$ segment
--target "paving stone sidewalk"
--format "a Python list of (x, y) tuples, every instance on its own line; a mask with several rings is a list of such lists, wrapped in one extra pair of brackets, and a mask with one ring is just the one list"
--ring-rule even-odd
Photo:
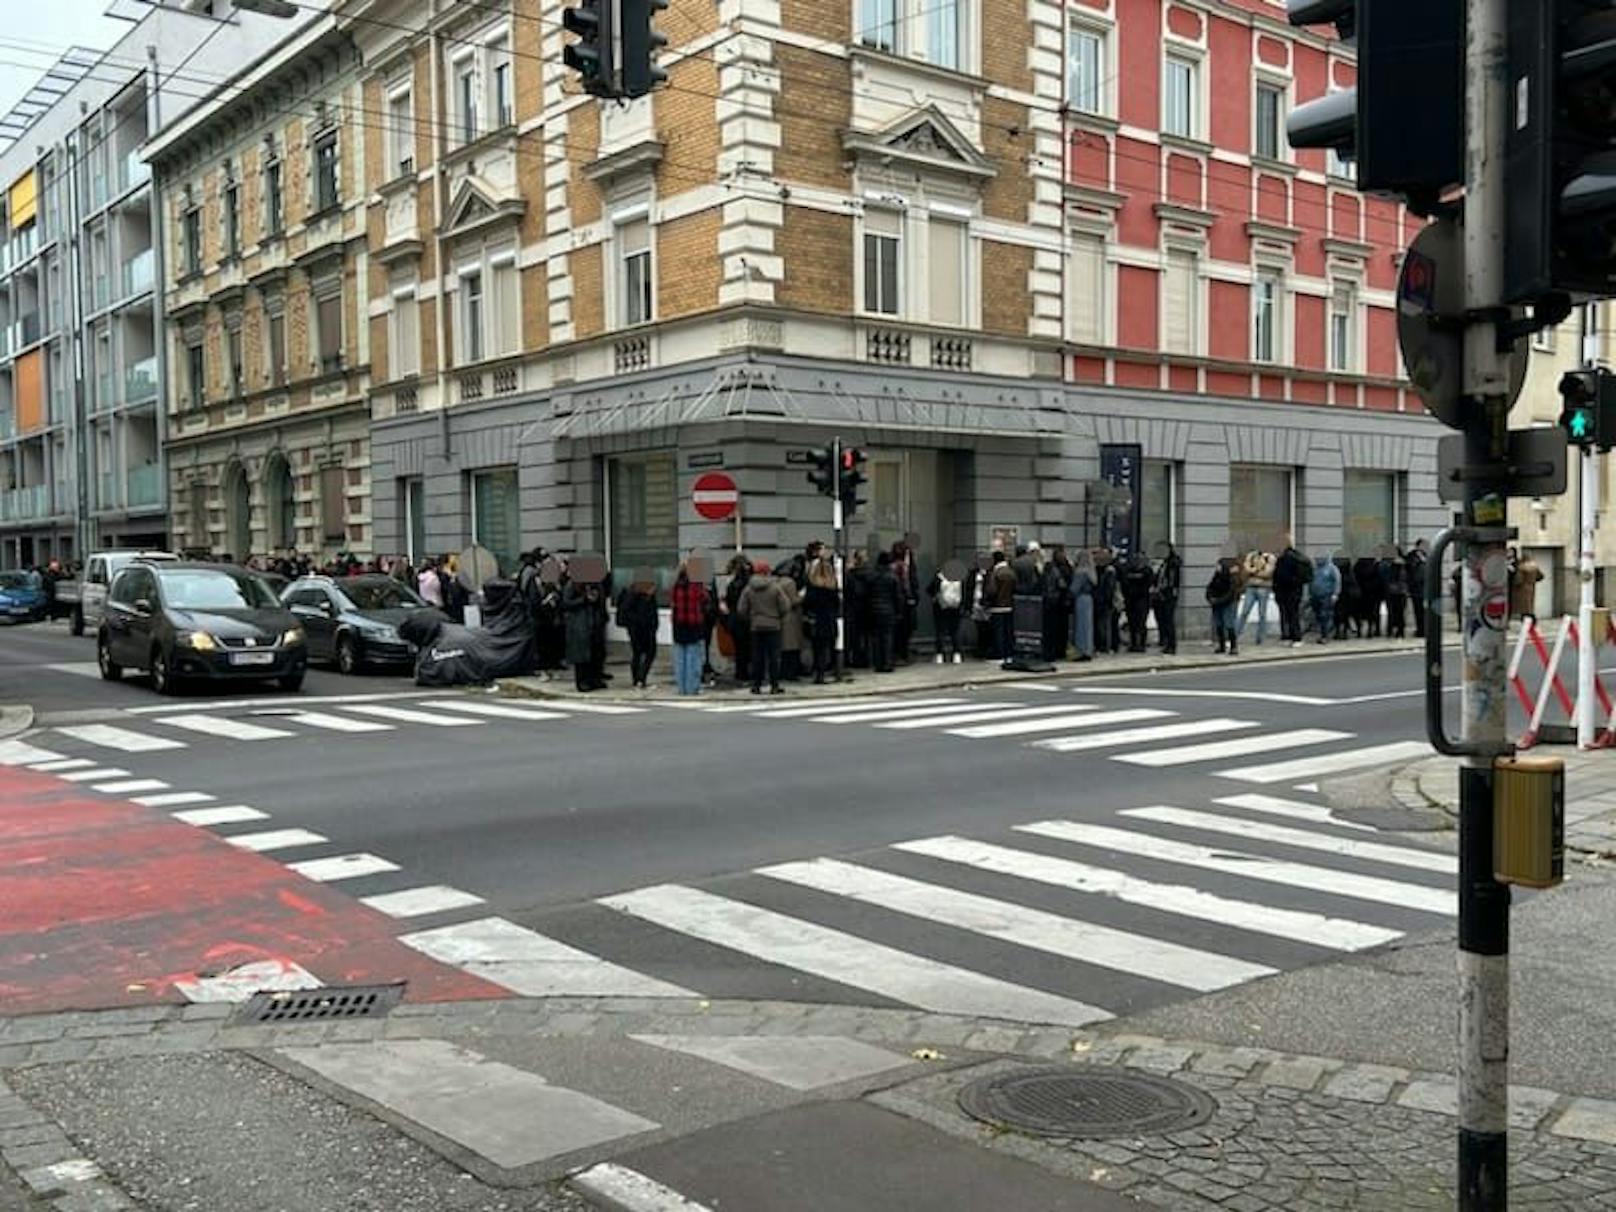
[[(1318, 1208), (1415, 1209), (1451, 1207), (1455, 1088), (1450, 1076), (1249, 1047), (1227, 1047), (1105, 1030), (1077, 1032), (899, 1010), (775, 1003), (632, 999), (515, 999), (491, 1003), (402, 1006), (385, 1019), (282, 1025), (245, 1024), (231, 1018), (230, 1006), (153, 1007), (135, 1011), (37, 1016), (0, 1021), (0, 1158), (55, 1212), (195, 1206), (127, 1198), (143, 1174), (105, 1174), (95, 1143), (71, 1139), (45, 1112), (104, 1067), (130, 1059), (241, 1056), (242, 1064), (287, 1050), (388, 1040), (439, 1039), (482, 1050), (520, 1039), (588, 1040), (592, 1049), (646, 1034), (765, 1038), (841, 1036), (899, 1051), (920, 1064), (864, 1093), (869, 1100), (966, 1140), (1123, 1193), (1145, 1206), (1266, 1212)], [(1042, 1139), (989, 1127), (964, 1116), (955, 1100), (962, 1085), (985, 1074), (1049, 1064), (1171, 1076), (1201, 1089), (1218, 1104), (1211, 1121), (1190, 1132), (1093, 1140)], [(1513, 1198), (1524, 1206), (1616, 1209), (1616, 1102), (1517, 1086), (1512, 1091)], [(547, 1192), (539, 1205), (523, 1197), (442, 1207), (554, 1207)], [(280, 1098), (308, 1099), (308, 1091), (281, 1078)], [(247, 1098), (241, 1115), (248, 1119), (265, 1099)], [(335, 1102), (326, 1114), (364, 1115)], [(1019, 1208), (1007, 1191), (1003, 1207)]]
[[(1616, 748), (1582, 751), (1570, 746), (1540, 746), (1529, 751), (1532, 755), (1563, 758), (1566, 766), (1565, 837), (1567, 849), (1583, 861), (1616, 862)], [(1458, 810), (1458, 759), (1437, 755), (1405, 766), (1392, 775), (1391, 795), (1403, 807), (1417, 812), (1436, 808), (1455, 818)]]

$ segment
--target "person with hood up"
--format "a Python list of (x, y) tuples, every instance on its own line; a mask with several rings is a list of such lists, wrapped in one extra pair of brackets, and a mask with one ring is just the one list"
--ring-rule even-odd
[(1328, 554), (1321, 554), (1315, 557), (1313, 575), (1309, 585), (1310, 604), (1318, 631), (1318, 644), (1325, 644), (1334, 629), (1334, 614), (1337, 601), (1342, 591), (1343, 579), (1340, 569)]
[(1100, 652), (1120, 652), (1120, 629), (1117, 610), (1120, 594), (1117, 564), (1114, 553), (1103, 548), (1097, 558), (1097, 582), (1094, 605), (1096, 636), (1096, 649)]
[(605, 632), (606, 606), (600, 584), (586, 584), (569, 581), (564, 590), (561, 607), (566, 619), (566, 658), (574, 668), (576, 690), (586, 693), (605, 688), (602, 670), (596, 663), (596, 631)]
[(806, 575), (807, 583), (802, 600), (802, 610), (812, 644), (814, 684), (823, 686), (828, 674), (840, 678), (840, 672), (834, 667), (837, 622), (841, 608), (841, 595), (837, 585), (836, 567), (829, 556), (818, 554), (808, 566)]
[(1147, 647), (1147, 627), (1150, 610), (1151, 593), (1155, 582), (1155, 575), (1149, 561), (1142, 552), (1135, 551), (1125, 562), (1119, 576), (1119, 587), (1122, 593), (1127, 624), (1129, 652), (1144, 653)]
[(1423, 638), (1425, 634), (1427, 598), (1426, 593), (1426, 575), (1428, 560), (1428, 541), (1421, 537), (1406, 554), (1407, 575), (1414, 608), (1413, 613), (1416, 638)]
[(1182, 559), (1171, 542), (1164, 540), (1158, 546), (1163, 552), (1152, 592), (1152, 605), (1157, 627), (1159, 642), (1162, 653), (1169, 655), (1177, 652), (1176, 610), (1182, 589)]
[(1085, 546), (1079, 552), (1073, 568), (1071, 587), (1073, 603), (1073, 642), (1079, 662), (1092, 661), (1095, 649), (1095, 599), (1097, 576), (1091, 551)]
[(772, 575), (768, 563), (760, 560), (754, 566), (753, 575), (739, 599), (738, 614), (749, 622), (751, 638), (751, 693), (760, 695), (763, 678), (767, 673), (771, 694), (781, 694), (780, 671), (781, 634), (791, 607), (791, 601), (778, 578)]
[(869, 582), (870, 632), (870, 645), (872, 666), (875, 673), (893, 673), (893, 636), (904, 606), (903, 591), (893, 571), (894, 561), (891, 552), (881, 552)]
[(640, 582), (628, 585), (621, 592), (616, 603), (617, 623), (628, 633), (631, 650), (630, 668), (632, 685), (641, 689), (647, 688), (647, 679), (655, 658), (658, 623), (655, 583)]
[(1237, 655), (1236, 605), (1239, 595), (1236, 572), (1237, 562), (1231, 555), (1220, 559), (1205, 589), (1205, 598), (1211, 610), (1212, 626), (1218, 654)]
[(1246, 554), (1242, 563), (1242, 569), (1245, 585), (1236, 631), (1242, 635), (1252, 611), (1256, 609), (1257, 619), (1255, 643), (1260, 646), (1265, 641), (1267, 630), (1267, 609), (1278, 559), (1273, 554), (1254, 549)]

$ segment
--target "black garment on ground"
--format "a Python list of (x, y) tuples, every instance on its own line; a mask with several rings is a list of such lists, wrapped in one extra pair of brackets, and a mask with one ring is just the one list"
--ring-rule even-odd
[(503, 579), (486, 581), (483, 587), (484, 606), (482, 627), (471, 630), (483, 650), (486, 674), (491, 678), (523, 676), (532, 672), (536, 663), (536, 638), (532, 615), (514, 583)]
[(404, 618), (397, 627), (401, 637), (418, 647), (415, 682), (423, 686), (452, 686), (485, 684), (489, 679), (474, 643), (470, 628), (447, 622), (437, 610), (417, 610)]

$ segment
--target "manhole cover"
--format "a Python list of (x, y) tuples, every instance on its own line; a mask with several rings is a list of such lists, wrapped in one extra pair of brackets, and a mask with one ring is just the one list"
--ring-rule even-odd
[(371, 1018), (385, 1016), (400, 999), (404, 988), (402, 984), (353, 987), (328, 987), (310, 990), (266, 992), (255, 994), (243, 1007), (241, 1018), (249, 1022), (270, 1023), (334, 1019)]
[(1165, 1079), (1137, 1073), (1076, 1071), (1067, 1067), (1007, 1073), (977, 1080), (959, 1091), (958, 1102), (967, 1115), (989, 1124), (1043, 1136), (1093, 1138), (1126, 1135), (1158, 1135), (1194, 1127), (1206, 1122), (1217, 1108), (1213, 1099), (1197, 1088)]

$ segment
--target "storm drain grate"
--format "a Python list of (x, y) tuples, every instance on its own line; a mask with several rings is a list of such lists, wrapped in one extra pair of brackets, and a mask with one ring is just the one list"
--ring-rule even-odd
[(404, 989), (403, 983), (377, 986), (328, 987), (311, 990), (266, 992), (255, 994), (244, 1007), (241, 1016), (244, 1020), (257, 1023), (272, 1023), (338, 1019), (373, 1018), (385, 1016), (399, 1001)]
[(958, 1095), (959, 1106), (970, 1116), (985, 1123), (1042, 1136), (1089, 1138), (1156, 1135), (1192, 1128), (1206, 1122), (1216, 1110), (1214, 1099), (1195, 1087), (1162, 1078), (1130, 1072), (1080, 1072), (1068, 1067), (1014, 1072), (979, 1079), (963, 1088)]

